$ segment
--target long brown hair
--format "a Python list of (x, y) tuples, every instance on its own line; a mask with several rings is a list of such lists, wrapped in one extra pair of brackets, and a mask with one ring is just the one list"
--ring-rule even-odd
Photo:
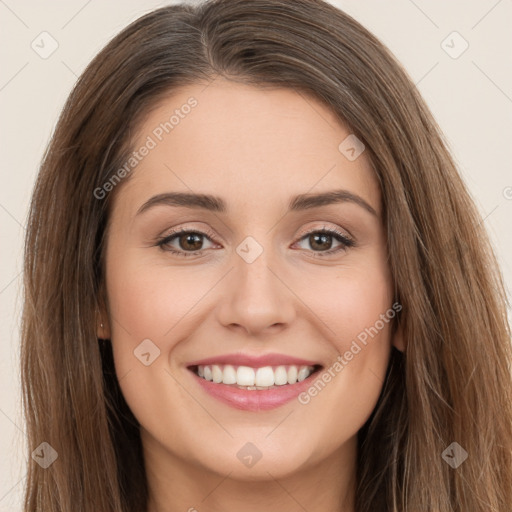
[[(25, 249), (23, 318), (22, 323), (22, 386), (30, 452), (46, 441), (59, 455), (47, 470), (29, 458), (24, 511), (139, 512), (146, 509), (148, 494), (138, 426), (124, 400), (115, 375), (110, 344), (96, 337), (97, 313), (105, 303), (103, 251), (112, 201), (130, 175), (101, 201), (93, 193), (116, 173), (132, 150), (133, 138), (144, 115), (175, 87), (224, 77), (248, 84), (292, 88), (325, 103), (365, 145), (381, 188), (395, 298), (403, 306), (398, 319), (407, 348), (403, 354), (394, 349), (377, 407), (359, 433), (357, 512), (492, 512), (510, 512), (512, 505), (512, 411), (511, 346), (503, 281), (479, 215), (459, 175), (437, 125), (408, 75), (386, 48), (354, 19), (322, 0), (215, 0), (196, 5), (173, 5), (153, 11), (128, 26), (99, 53), (79, 79), (64, 108), (40, 169), (31, 203)], [(456, 469), (446, 462), (445, 451), (454, 441), (469, 454)]]

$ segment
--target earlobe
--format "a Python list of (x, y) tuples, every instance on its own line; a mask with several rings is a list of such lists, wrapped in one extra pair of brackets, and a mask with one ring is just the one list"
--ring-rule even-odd
[(110, 339), (110, 330), (108, 324), (102, 323), (104, 322), (97, 321), (97, 330), (96, 328), (97, 334), (97, 338), (100, 339)]
[(98, 339), (110, 339), (111, 335), (107, 312), (108, 310), (106, 306), (106, 295), (105, 284), (103, 280), (100, 284), (99, 290), (98, 303), (96, 311), (96, 334)]
[(98, 339), (110, 339), (111, 336), (109, 323), (107, 319), (108, 318), (105, 313), (105, 309), (103, 306), (102, 309), (96, 311), (96, 335)]
[(398, 325), (393, 336), (392, 342), (393, 346), (401, 352), (405, 352), (405, 345), (403, 335), (403, 331), (402, 327), (399, 323)]

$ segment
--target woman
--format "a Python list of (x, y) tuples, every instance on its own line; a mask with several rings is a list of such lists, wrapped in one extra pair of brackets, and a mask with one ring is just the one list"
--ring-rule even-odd
[(285, 510), (394, 511), (509, 511), (512, 504), (512, 399), (510, 335), (502, 280), (484, 228), (430, 112), (406, 73), (377, 39), (346, 14), (319, 0), (217, 0), (198, 5), (165, 6), (139, 19), (114, 38), (86, 69), (68, 100), (40, 170), (32, 199), (25, 257), (25, 301), (22, 342), (24, 404), (33, 461), (28, 470), (25, 510), (66, 511)]

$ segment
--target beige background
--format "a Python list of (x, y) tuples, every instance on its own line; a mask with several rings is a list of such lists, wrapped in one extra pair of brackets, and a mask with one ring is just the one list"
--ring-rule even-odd
[[(20, 510), (25, 454), (19, 388), (19, 331), (22, 240), (28, 205), (39, 162), (65, 100), (77, 77), (96, 53), (119, 31), (131, 21), (154, 8), (171, 3), (136, 0), (101, 2), (97, 0), (50, 0), (45, 2), (0, 0), (0, 95), (1, 137), (0, 215), (2, 258), (0, 268), (1, 341), (0, 352), (0, 512)], [(512, 283), (512, 149), (512, 40), (510, 34), (512, 23), (512, 0), (445, 1), (439, 0), (340, 0), (331, 2), (348, 12), (382, 40), (399, 58), (422, 93), (443, 130), (461, 171), (481, 211), (496, 248), (509, 291)], [(54, 53), (44, 60), (30, 45), (40, 44), (42, 31), (48, 32), (58, 45)], [(470, 44), (465, 52), (455, 58), (465, 45)], [(46, 39), (45, 49), (50, 48), (50, 39)], [(461, 34), (448, 37), (454, 30)]]

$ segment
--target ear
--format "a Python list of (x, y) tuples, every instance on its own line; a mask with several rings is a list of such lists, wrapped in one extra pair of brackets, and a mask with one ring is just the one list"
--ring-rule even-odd
[(110, 339), (111, 337), (110, 326), (108, 322), (106, 314), (98, 313), (96, 323), (96, 328), (97, 338), (102, 339)]
[(108, 309), (106, 305), (105, 295), (103, 285), (100, 288), (98, 300), (99, 304), (99, 308), (96, 313), (96, 332), (97, 338), (102, 339), (111, 339), (111, 333), (109, 321)]
[(405, 344), (403, 336), (403, 331), (402, 326), (399, 322), (393, 335), (392, 342), (393, 346), (401, 352), (405, 352)]

